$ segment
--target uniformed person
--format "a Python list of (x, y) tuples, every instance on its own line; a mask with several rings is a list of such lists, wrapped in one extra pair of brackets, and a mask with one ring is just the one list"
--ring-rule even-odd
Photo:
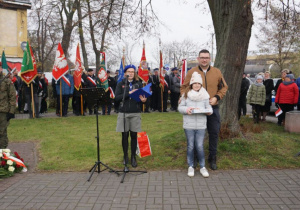
[[(85, 83), (86, 83), (86, 87), (89, 88), (96, 88), (97, 85), (96, 80), (96, 76), (94, 74), (94, 70), (92, 69), (88, 69), (87, 74), (86, 76), (86, 74), (82, 74), (82, 77)], [(93, 104), (89, 104), (89, 103), (87, 104), (89, 111), (89, 115), (92, 115), (93, 113)], [(96, 110), (94, 110), (94, 114), (96, 114)]]
[(0, 61), (0, 149), (6, 149), (8, 145), (7, 128), (9, 124), (9, 120), (14, 117), (15, 110), (16, 106), (16, 91), (13, 84), (10, 79), (5, 77), (2, 72), (2, 64)]

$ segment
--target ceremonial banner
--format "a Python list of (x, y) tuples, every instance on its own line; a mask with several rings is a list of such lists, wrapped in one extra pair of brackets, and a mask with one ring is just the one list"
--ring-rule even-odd
[(55, 80), (56, 81), (57, 81), (65, 74), (66, 74), (69, 69), (67, 62), (67, 60), (64, 54), (61, 44), (59, 43), (57, 48), (55, 60), (52, 72), (52, 75)]
[(101, 52), (102, 58), (100, 66), (100, 70), (97, 73), (97, 80), (96, 78), (97, 87), (100, 87), (105, 89), (105, 91), (108, 91), (108, 79), (106, 69), (107, 71), (106, 67), (106, 63), (105, 52)]
[(187, 63), (186, 59), (181, 60), (183, 61), (183, 63), (181, 73), (180, 85), (182, 85), (184, 82), (187, 72)]
[(80, 55), (79, 44), (77, 46), (76, 53), (75, 70), (73, 75), (74, 83), (74, 87), (78, 90), (80, 89), (81, 85), (81, 80), (83, 68), (82, 67), (81, 59)]
[(3, 50), (1, 58), (2, 66), (2, 72), (4, 76), (8, 74), (9, 70), (8, 72), (8, 67), (5, 54), (4, 50)]
[(136, 154), (140, 157), (144, 157), (152, 155), (151, 147), (148, 135), (147, 136), (146, 132), (138, 132), (137, 135), (137, 142), (138, 142)]
[(37, 75), (36, 61), (35, 60), (31, 46), (30, 47), (29, 42), (27, 42), (27, 45), (25, 50), (24, 51), (23, 59), (21, 69), (20, 75), (22, 80), (28, 85), (34, 80)]
[(143, 49), (142, 56), (138, 70), (138, 75), (140, 79), (146, 83), (147, 83), (149, 79), (149, 75), (147, 63), (145, 53), (145, 45), (143, 42)]

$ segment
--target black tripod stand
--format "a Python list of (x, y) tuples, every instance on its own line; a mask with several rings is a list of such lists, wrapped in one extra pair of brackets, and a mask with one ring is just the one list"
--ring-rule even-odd
[[(131, 172), (132, 173), (141, 173), (139, 174), (147, 173), (147, 171), (139, 171), (129, 170), (128, 165), (127, 167), (126, 155), (128, 155), (124, 153), (124, 167), (123, 171), (116, 171), (119, 172), (123, 172), (123, 177), (122, 175), (121, 183), (123, 183), (125, 178), (126, 174)], [(126, 110), (126, 106), (124, 106), (125, 102), (125, 98), (126, 88), (128, 88), (127, 85), (127, 77), (126, 77), (123, 96), (122, 102), (122, 106), (124, 110), (123, 114), (123, 118), (124, 132), (125, 134), (126, 122), (126, 118), (125, 120), (126, 116), (125, 114)], [(128, 132), (128, 136), (129, 138), (129, 134)]]
[[(96, 114), (97, 135), (95, 138), (97, 139), (97, 160), (94, 165), (89, 171), (91, 173), (87, 181), (91, 181), (90, 180), (98, 165), (98, 169), (97, 172), (99, 173), (105, 170), (110, 169), (110, 171), (114, 172), (115, 173), (119, 176), (120, 174), (116, 171), (111, 168), (102, 162), (100, 160), (100, 146), (99, 142), (100, 138), (99, 133), (98, 114), (98, 109), (100, 104), (103, 105), (107, 104), (106, 92), (105, 91), (103, 88), (82, 88), (81, 91), (84, 96), (86, 96), (87, 100), (88, 103), (94, 105), (95, 110)], [(100, 170), (100, 165), (102, 165), (106, 168), (102, 170)]]

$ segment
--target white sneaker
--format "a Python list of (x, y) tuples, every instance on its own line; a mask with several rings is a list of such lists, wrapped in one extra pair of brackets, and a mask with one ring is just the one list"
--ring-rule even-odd
[(206, 178), (209, 177), (209, 174), (206, 168), (204, 167), (200, 169), (200, 174), (201, 172), (202, 176)]
[(194, 175), (194, 168), (193, 167), (189, 167), (188, 170), (188, 175), (187, 173), (188, 176), (193, 177)]

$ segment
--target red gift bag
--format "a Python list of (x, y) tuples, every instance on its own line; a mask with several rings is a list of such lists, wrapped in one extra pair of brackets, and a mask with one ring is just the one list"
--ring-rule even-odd
[(147, 132), (138, 132), (137, 135), (137, 149), (136, 153), (140, 158), (152, 155), (152, 153), (149, 139), (147, 134), (145, 133)]

